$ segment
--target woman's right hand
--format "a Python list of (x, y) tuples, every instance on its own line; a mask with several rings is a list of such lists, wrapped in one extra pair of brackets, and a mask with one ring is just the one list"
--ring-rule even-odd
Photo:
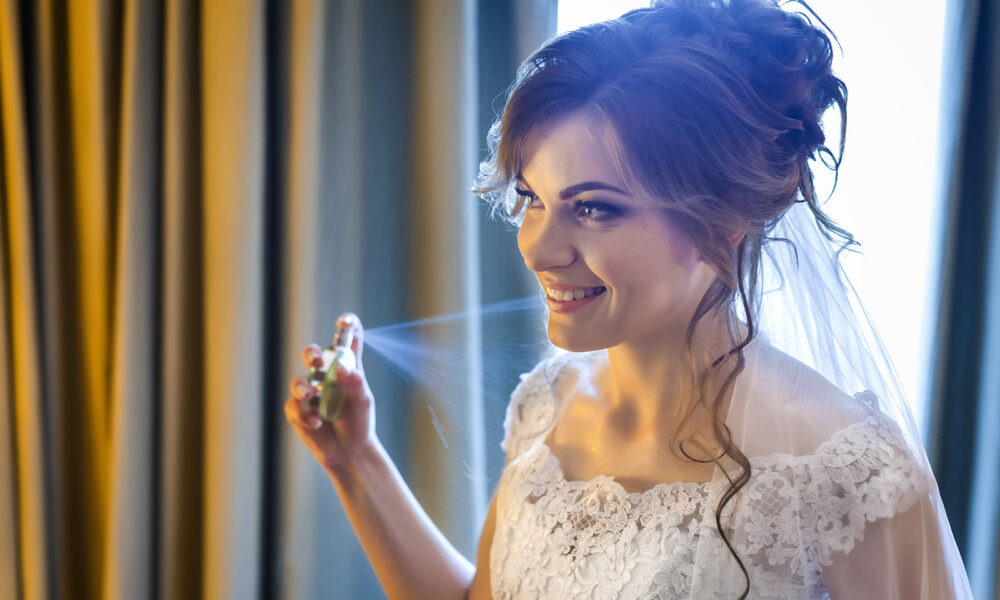
[[(317, 386), (312, 385), (307, 375), (296, 376), (290, 383), (291, 396), (286, 400), (284, 408), (286, 418), (306, 446), (324, 467), (331, 468), (346, 464), (354, 454), (375, 441), (374, 424), (374, 399), (364, 373), (362, 360), (363, 346), (363, 328), (359, 318), (352, 313), (345, 313), (338, 317), (338, 327), (349, 326), (353, 328), (353, 340), (351, 348), (356, 358), (357, 370), (348, 370), (338, 364), (336, 375), (338, 383), (348, 392), (341, 414), (332, 422), (323, 421), (319, 416), (317, 407), (302, 406), (318, 394)], [(323, 366), (322, 349), (316, 344), (309, 344), (301, 353), (306, 369)]]

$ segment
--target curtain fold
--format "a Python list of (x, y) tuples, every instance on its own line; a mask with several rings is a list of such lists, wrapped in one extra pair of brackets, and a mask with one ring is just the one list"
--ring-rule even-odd
[(3, 399), (2, 460), (3, 475), (10, 478), (2, 481), (3, 537), (0, 541), (3, 594), (43, 598), (50, 596), (50, 583), (46, 567), (51, 549), (47, 539), (51, 529), (46, 491), (46, 469), (42, 449), (45, 445), (44, 429), (41, 409), (44, 405), (39, 365), (42, 357), (38, 329), (41, 320), (38, 257), (35, 251), (37, 235), (35, 217), (29, 199), (32, 195), (28, 134), (24, 45), (19, 4), (13, 0), (4, 0), (0, 5), (0, 147), (3, 201), (0, 210), (3, 227), (0, 237), (2, 266), (0, 289), (4, 311), (0, 318), (4, 332), (2, 357), (4, 376), (0, 390)]
[[(388, 0), (245, 0), (241, 2), (94, 0), (75, 2), (0, 0), (0, 428), (0, 598), (144, 598), (377, 597), (382, 594), (327, 478), (287, 428), (281, 409), (289, 379), (303, 370), (297, 353), (308, 341), (327, 342), (340, 311), (357, 311), (369, 327), (479, 307), (482, 302), (521, 297), (532, 289), (508, 227), (488, 219), (469, 191), (487, 131), (517, 63), (555, 29), (555, 0), (409, 2)], [(460, 373), (465, 407), (438, 409), (441, 422), (456, 433), (444, 449), (427, 409), (391, 384), (391, 367), (369, 352), (365, 364), (377, 396), (379, 434), (429, 511), (461, 550), (472, 556), (499, 461), (497, 407), (483, 397), (480, 323), (469, 318)]]
[[(321, 298), (328, 297), (328, 289), (316, 289), (320, 249), (331, 234), (316, 226), (321, 222), (320, 181), (323, 134), (321, 115), (325, 104), (324, 84), (330, 74), (324, 73), (325, 57), (333, 61), (356, 60), (360, 46), (358, 36), (349, 36), (347, 31), (331, 31), (322, 4), (311, 0), (296, 0), (288, 7), (290, 28), (297, 33), (290, 40), (288, 78), (288, 105), (296, 108), (288, 112), (288, 155), (282, 166), (286, 173), (284, 239), (282, 266), (286, 290), (314, 290), (307, 294), (282, 293), (283, 301), (294, 301), (299, 310), (288, 314), (283, 328), (282, 347), (292, 349), (314, 338)], [(274, 567), (276, 576), (281, 582), (281, 598), (316, 598), (323, 589), (322, 583), (312, 580), (311, 557), (318, 530), (340, 537), (350, 535), (350, 531), (327, 522), (312, 501), (323, 482), (313, 474), (310, 457), (299, 452), (293, 436), (284, 436), (280, 454), (284, 459), (281, 464), (282, 482), (279, 502), (281, 507), (294, 507), (301, 511), (275, 520), (280, 560)], [(299, 372), (301, 361), (294, 352), (287, 352), (280, 358), (282, 374)], [(325, 35), (335, 35), (345, 45), (330, 52), (325, 52)], [(354, 24), (359, 20), (356, 14), (341, 15), (341, 22)], [(352, 576), (344, 571), (339, 577), (350, 585)], [(318, 518), (294, 518), (315, 513)], [(271, 418), (280, 418), (276, 411)]]
[(160, 300), (162, 319), (159, 363), (160, 405), (155, 409), (158, 417), (155, 428), (159, 442), (158, 458), (152, 467), (155, 472), (158, 541), (154, 547), (154, 598), (199, 598), (205, 569), (201, 534), (204, 522), (205, 455), (204, 378), (204, 268), (203, 264), (205, 229), (202, 209), (201, 80), (200, 45), (201, 15), (195, 0), (168, 0), (163, 6), (162, 111), (162, 195)]
[(154, 498), (156, 490), (157, 424), (160, 401), (158, 367), (160, 328), (160, 238), (158, 225), (162, 218), (162, 197), (160, 193), (161, 133), (160, 129), (161, 63), (161, 11), (158, 3), (134, 0), (125, 3), (122, 24), (123, 46), (119, 85), (107, 86), (121, 91), (117, 142), (108, 146), (118, 151), (108, 155), (117, 168), (108, 170), (117, 176), (114, 189), (113, 272), (107, 273), (115, 294), (111, 300), (110, 335), (109, 429), (107, 433), (109, 461), (106, 547), (103, 554), (103, 596), (109, 598), (151, 597), (153, 589), (155, 534)]
[[(414, 184), (412, 188), (414, 316), (420, 318), (464, 312), (460, 354), (471, 357), (477, 355), (483, 334), (476, 314), (468, 310), (480, 306), (481, 287), (477, 248), (479, 233), (478, 213), (471, 210), (469, 188), (477, 170), (476, 92), (475, 55), (476, 44), (475, 5), (471, 2), (417, 3), (414, 18), (414, 46), (416, 54), (412, 113), (415, 125), (413, 142)], [(475, 545), (488, 501), (484, 478), (485, 458), (481, 361), (471, 359), (463, 368), (463, 376), (435, 383), (430, 389), (461, 388), (454, 393), (466, 403), (461, 409), (448, 411), (430, 390), (422, 399), (432, 412), (414, 412), (413, 453), (423, 462), (443, 466), (417, 481), (413, 492), (428, 504), (428, 514), (464, 555), (475, 556)], [(432, 347), (447, 340), (429, 340)], [(452, 431), (464, 432), (457, 436), (447, 435)], [(470, 471), (471, 477), (455, 476)]]
[(1000, 44), (995, 33), (1000, 30), (1000, 10), (994, 1), (964, 0), (951, 4), (943, 96), (946, 121), (953, 125), (946, 128), (947, 209), (934, 380), (933, 415), (929, 447), (941, 493), (957, 542), (967, 567), (975, 598), (1000, 597), (996, 579), (997, 549), (1000, 527), (997, 499), (1000, 494), (1000, 414), (1000, 301), (1000, 104)]
[(264, 163), (264, 3), (247, 1), (238, 10), (217, 1), (201, 4), (200, 46), (201, 50), (202, 162), (203, 271), (204, 415), (204, 517), (202, 535), (204, 571), (203, 596), (213, 598), (253, 598), (259, 596), (259, 547), (261, 535), (263, 415), (264, 389), (264, 294), (273, 292), (273, 273), (265, 273), (264, 266)]

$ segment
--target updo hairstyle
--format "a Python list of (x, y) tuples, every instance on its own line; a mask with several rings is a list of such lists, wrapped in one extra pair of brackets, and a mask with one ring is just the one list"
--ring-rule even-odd
[[(512, 191), (521, 169), (522, 147), (538, 125), (584, 110), (611, 125), (617, 146), (610, 149), (625, 182), (664, 203), (668, 213), (719, 274), (691, 323), (689, 334), (708, 311), (729, 305), (738, 295), (751, 329), (740, 347), (752, 340), (761, 249), (771, 228), (795, 201), (806, 202), (828, 236), (849, 244), (854, 240), (820, 209), (808, 160), (823, 157), (830, 168), (839, 169), (846, 132), (847, 87), (831, 70), (833, 52), (829, 36), (810, 22), (816, 15), (802, 2), (808, 14), (786, 12), (773, 0), (659, 0), (650, 8), (631, 11), (620, 18), (584, 27), (554, 38), (527, 59), (518, 72), (502, 116), (491, 128), (488, 138), (490, 157), (481, 165), (476, 191), (490, 202), (495, 212), (517, 223), (525, 200)], [(839, 107), (841, 126), (838, 154), (826, 147), (821, 115), (835, 103)], [(729, 238), (742, 232), (742, 241), (734, 247)]]

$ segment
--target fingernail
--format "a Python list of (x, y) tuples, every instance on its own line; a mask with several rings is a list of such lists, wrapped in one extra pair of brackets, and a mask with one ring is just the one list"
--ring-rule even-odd
[(320, 428), (322, 424), (322, 420), (320, 418), (316, 417), (312, 417), (310, 420), (310, 425), (315, 429), (316, 429)]

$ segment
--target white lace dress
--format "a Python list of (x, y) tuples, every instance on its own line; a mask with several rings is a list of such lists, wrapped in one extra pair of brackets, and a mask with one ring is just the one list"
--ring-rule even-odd
[[(490, 558), (492, 592), (495, 598), (608, 598), (739, 598), (747, 581), (716, 528), (715, 508), (729, 484), (723, 475), (708, 483), (663, 483), (641, 493), (629, 493), (611, 477), (600, 476), (588, 481), (566, 481), (559, 462), (544, 441), (556, 423), (559, 402), (551, 381), (568, 355), (543, 363), (522, 377), (508, 409), (503, 446), (510, 460), (497, 489), (497, 520)], [(856, 404), (853, 422), (838, 428), (808, 454), (774, 453), (750, 456), (753, 477), (721, 515), (723, 525), (732, 528), (730, 538), (750, 577), (750, 598), (829, 598), (823, 571), (839, 554), (849, 553), (873, 521), (889, 518), (913, 505), (933, 484), (907, 452), (892, 422), (864, 400), (847, 398)]]

